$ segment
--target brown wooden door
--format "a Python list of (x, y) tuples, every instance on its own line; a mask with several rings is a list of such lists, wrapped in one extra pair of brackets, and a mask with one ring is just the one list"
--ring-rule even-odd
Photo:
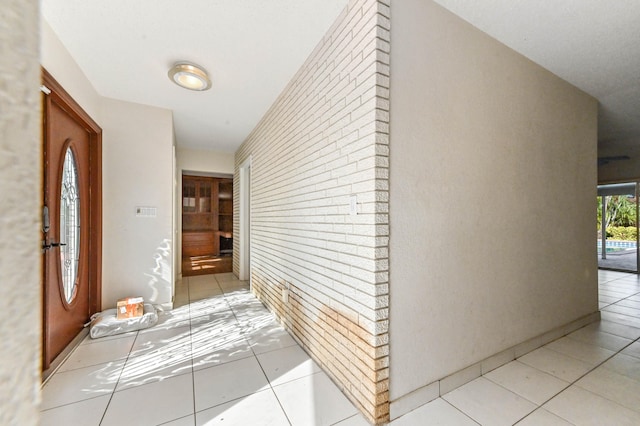
[(43, 115), (44, 119), (43, 180), (43, 298), (43, 370), (48, 368), (50, 364), (78, 334), (96, 308), (95, 296), (97, 283), (95, 279), (95, 259), (90, 262), (90, 254), (96, 250), (91, 234), (99, 231), (91, 212), (92, 206), (98, 205), (90, 199), (100, 193), (93, 190), (91, 183), (96, 181), (90, 172), (92, 145), (95, 140), (95, 133), (64, 104), (59, 97), (50, 95), (44, 98)]

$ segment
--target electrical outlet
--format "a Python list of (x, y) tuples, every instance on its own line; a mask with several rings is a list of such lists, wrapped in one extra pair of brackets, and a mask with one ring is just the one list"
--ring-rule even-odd
[(283, 288), (282, 293), (282, 300), (284, 303), (288, 303), (289, 295), (289, 291), (287, 288)]

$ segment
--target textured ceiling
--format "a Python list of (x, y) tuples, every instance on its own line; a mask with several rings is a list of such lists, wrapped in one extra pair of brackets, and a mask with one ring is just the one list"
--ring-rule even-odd
[[(166, 108), (173, 110), (177, 146), (233, 152), (247, 136), (284, 88), (347, 4), (346, 0), (42, 0), (42, 14), (101, 96)], [(173, 84), (167, 77), (168, 68), (178, 60), (192, 61), (208, 69), (214, 86), (207, 92), (188, 91)]]
[(601, 148), (606, 147), (609, 152), (624, 151), (630, 140), (640, 145), (640, 0), (434, 0), (438, 3), (498, 40), (598, 99), (599, 103), (599, 143)]
[[(101, 95), (118, 99), (173, 109), (178, 146), (234, 151), (253, 128), (301, 65), (346, 4), (346, 0), (110, 0), (42, 0), (42, 11), (44, 16)], [(640, 0), (434, 0), (490, 35), (598, 99), (600, 148), (612, 153), (640, 144)], [(204, 66), (211, 73), (213, 88), (206, 92), (190, 92), (172, 85), (166, 75), (168, 69), (176, 60), (188, 60)]]

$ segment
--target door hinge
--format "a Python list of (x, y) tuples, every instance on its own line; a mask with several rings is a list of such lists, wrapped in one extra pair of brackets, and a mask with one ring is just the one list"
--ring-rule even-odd
[(47, 95), (51, 94), (51, 90), (46, 86), (45, 85), (41, 85), (40, 88), (41, 91)]

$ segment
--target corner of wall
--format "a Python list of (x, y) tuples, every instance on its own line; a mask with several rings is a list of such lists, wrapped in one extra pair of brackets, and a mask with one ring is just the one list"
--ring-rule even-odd
[[(235, 178), (240, 179), (239, 166), (251, 155), (250, 219), (251, 225), (251, 288), (372, 423), (381, 424), (389, 420), (388, 273), (388, 204), (390, 7), (388, 0), (353, 0), (235, 155)], [(240, 255), (240, 188), (234, 184), (234, 237), (234, 260)], [(240, 266), (234, 261), (234, 273)]]
[(41, 267), (40, 241), (42, 191), (41, 184), (41, 110), (39, 50), (39, 2), (35, 0), (9, 0), (2, 3), (2, 24), (0, 28), (0, 74), (2, 78), (0, 89), (0, 190), (3, 199), (0, 205), (0, 233), (9, 243), (0, 244), (0, 280), (1, 284), (0, 311), (0, 361), (0, 424), (13, 425), (37, 425), (39, 421), (41, 341)]
[(84, 73), (43, 16), (40, 15), (41, 30), (40, 37), (40, 58), (41, 64), (64, 88), (85, 111), (99, 124), (101, 124), (100, 105), (102, 97), (97, 92)]

